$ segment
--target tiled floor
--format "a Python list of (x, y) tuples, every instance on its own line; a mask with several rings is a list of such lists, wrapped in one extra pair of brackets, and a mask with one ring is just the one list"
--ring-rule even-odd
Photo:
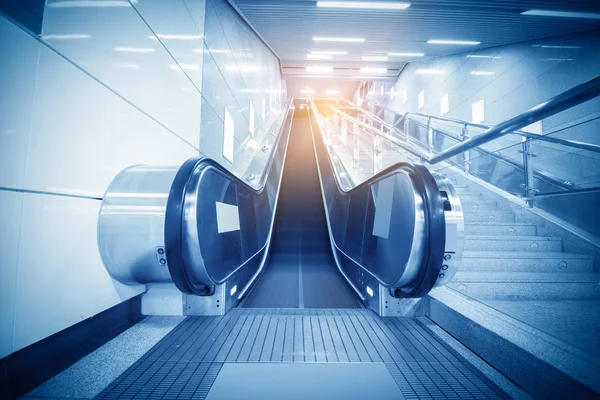
[(408, 399), (429, 398), (508, 398), (506, 394), (417, 320), (410, 318), (381, 318), (367, 310), (321, 309), (235, 309), (224, 317), (188, 317), (102, 392), (97, 398), (178, 398), (182, 399), (205, 398), (225, 363), (383, 363), (395, 381), (403, 396)]

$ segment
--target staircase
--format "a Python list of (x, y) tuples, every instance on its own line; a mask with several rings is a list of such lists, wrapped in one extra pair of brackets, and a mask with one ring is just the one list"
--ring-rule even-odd
[(461, 199), (465, 222), (465, 248), (460, 270), (448, 285), (432, 292), (429, 317), (530, 393), (544, 397), (554, 397), (564, 393), (576, 393), (583, 398), (595, 396), (592, 390), (600, 390), (600, 274), (594, 271), (594, 258), (589, 255), (564, 252), (562, 238), (539, 235), (541, 218), (479, 185), (468, 177), (445, 170)]

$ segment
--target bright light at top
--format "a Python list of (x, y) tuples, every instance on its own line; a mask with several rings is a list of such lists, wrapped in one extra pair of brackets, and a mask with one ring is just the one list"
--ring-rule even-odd
[(384, 68), (365, 67), (364, 68), (360, 68), (360, 72), (363, 73), (386, 73), (388, 69)]
[(317, 1), (317, 7), (347, 8), (377, 9), (390, 9), (403, 10), (410, 7), (411, 3), (393, 2), (370, 2), (361, 1), (363, 2), (347, 1)]
[(482, 43), (478, 41), (469, 41), (449, 40), (428, 40), (427, 43), (432, 44), (438, 44), (459, 45), (478, 45)]
[(479, 70), (477, 71), (471, 71), (470, 75), (481, 76), (490, 76), (495, 75), (496, 72), (492, 71), (483, 71)]
[(318, 41), (339, 42), (359, 42), (361, 43), (366, 41), (366, 39), (362, 38), (346, 38), (326, 37), (313, 37), (313, 41)]
[(388, 56), (396, 56), (413, 57), (420, 57), (424, 56), (424, 53), (388, 53)]
[(600, 14), (596, 13), (576, 12), (562, 11), (540, 10), (535, 9), (533, 10), (529, 10), (521, 13), (521, 15), (543, 16), (550, 17), (578, 18), (591, 19), (600, 19)]
[(314, 92), (314, 90), (312, 89), (305, 89), (301, 90), (301, 93), (304, 94), (313, 94)]
[(364, 61), (387, 61), (389, 57), (385, 56), (363, 56), (362, 59)]
[(333, 67), (327, 66), (308, 66), (310, 67), (306, 67), (306, 71), (309, 72), (331, 72), (333, 71)]

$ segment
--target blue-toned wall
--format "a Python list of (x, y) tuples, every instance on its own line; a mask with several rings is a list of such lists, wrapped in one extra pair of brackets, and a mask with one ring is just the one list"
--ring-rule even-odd
[[(48, 0), (44, 12), (42, 33), (39, 37), (0, 11), (0, 233), (0, 358), (64, 329), (144, 291), (144, 286), (126, 286), (112, 279), (103, 266), (97, 248), (96, 222), (102, 196), (115, 175), (124, 168), (135, 164), (178, 165), (188, 158), (202, 154), (216, 158), (232, 169), (240, 168), (253, 152), (248, 147), (249, 102), (253, 101), (256, 117), (257, 135), (261, 134), (262, 102), (265, 98), (265, 119), (268, 123), (280, 112), (281, 98), (285, 97), (281, 83), (277, 59), (224, 1), (194, 0), (159, 0), (71, 2)], [(222, 159), (223, 111), (226, 107), (235, 119), (235, 163)]]
[[(205, 34), (205, 52), (203, 76), (202, 125), (200, 141), (203, 154), (213, 158), (229, 168), (238, 176), (243, 176), (257, 146), (283, 111), (287, 95), (285, 85), (281, 77), (279, 60), (244, 21), (226, 0), (207, 0)], [(234, 119), (234, 134), (233, 161), (223, 157), (225, 111)], [(249, 134), (251, 119), (254, 119), (254, 135)], [(252, 109), (254, 116), (249, 115)]]
[[(566, 90), (600, 74), (600, 30), (583, 33), (543, 39), (471, 52), (466, 52), (446, 57), (426, 59), (408, 64), (395, 84), (384, 84), (384, 95), (381, 97), (381, 84), (376, 83), (370, 97), (401, 113), (412, 112), (441, 116), (440, 99), (448, 93), (449, 111), (444, 117), (472, 121), (472, 103), (484, 98), (485, 125), (493, 125), (520, 113)], [(596, 155), (585, 151), (569, 150), (552, 145), (543, 145), (538, 143), (533, 148), (538, 157), (533, 161), (537, 167), (554, 175), (572, 181), (576, 185), (587, 187), (600, 185), (600, 162)], [(600, 144), (600, 99), (598, 98), (544, 120), (541, 127), (542, 134), (557, 132), (552, 136)], [(519, 144), (520, 140), (517, 136), (508, 138), (490, 147), (495, 149)], [(425, 98), (424, 106), (420, 109), (417, 98), (422, 91)], [(403, 99), (406, 91), (406, 103)]]

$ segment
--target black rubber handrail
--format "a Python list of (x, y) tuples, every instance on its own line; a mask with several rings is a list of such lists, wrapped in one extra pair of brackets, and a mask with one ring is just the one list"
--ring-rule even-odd
[[(214, 286), (207, 286), (206, 284), (193, 281), (187, 272), (183, 254), (183, 217), (185, 196), (192, 172), (203, 165), (215, 168), (235, 184), (243, 187), (256, 195), (261, 194), (266, 187), (267, 179), (262, 180), (260, 188), (252, 186), (232, 173), (214, 159), (206, 157), (193, 157), (184, 162), (178, 171), (171, 186), (167, 202), (165, 217), (165, 250), (168, 261), (168, 266), (171, 277), (178, 289), (184, 293), (200, 295), (211, 295), (214, 291)], [(289, 100), (285, 116), (279, 130), (276, 141), (272, 144), (272, 151), (262, 176), (269, 176), (281, 138), (281, 132), (288, 124), (289, 115), (292, 109), (293, 99)], [(255, 257), (258, 253), (251, 257)]]
[[(350, 189), (346, 190), (341, 186), (336, 173), (336, 168), (326, 147), (325, 150), (329, 164), (334, 176), (337, 190), (344, 196), (348, 196), (378, 182), (391, 174), (401, 170), (408, 170), (418, 177), (416, 182), (423, 198), (426, 225), (427, 245), (424, 251), (424, 268), (420, 268), (414, 286), (402, 290), (391, 285), (384, 285), (394, 290), (393, 295), (397, 297), (423, 297), (432, 289), (438, 277), (442, 267), (446, 240), (446, 233), (443, 201), (435, 179), (425, 166), (404, 162), (398, 162), (383, 170), (366, 180)], [(322, 129), (317, 117), (317, 123), (320, 133), (321, 145), (324, 145)], [(355, 263), (370, 274), (374, 276), (368, 269), (351, 259)], [(316, 106), (311, 102), (313, 112), (317, 113)], [(376, 279), (382, 284), (382, 280)]]

